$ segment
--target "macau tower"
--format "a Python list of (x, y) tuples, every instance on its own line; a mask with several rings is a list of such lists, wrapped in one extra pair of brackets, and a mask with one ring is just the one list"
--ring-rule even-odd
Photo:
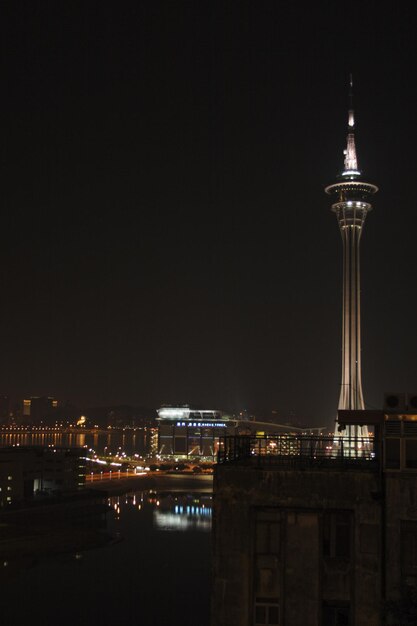
[[(355, 143), (355, 124), (352, 91), (352, 76), (350, 79), (347, 144), (345, 151), (344, 168), (334, 183), (327, 186), (324, 191), (333, 198), (331, 209), (336, 215), (342, 239), (343, 251), (343, 304), (342, 327), (342, 371), (340, 395), (338, 408), (346, 410), (359, 410), (365, 408), (363, 396), (361, 374), (361, 322), (360, 299), (360, 242), (366, 217), (372, 206), (370, 202), (371, 196), (378, 191), (378, 187), (366, 180), (359, 169)], [(351, 437), (368, 437), (367, 427), (349, 426), (344, 432), (335, 434)]]

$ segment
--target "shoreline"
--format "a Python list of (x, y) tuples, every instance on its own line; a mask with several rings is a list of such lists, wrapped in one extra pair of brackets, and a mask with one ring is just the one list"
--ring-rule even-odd
[(103, 492), (103, 495), (120, 495), (129, 491), (153, 489), (158, 491), (162, 490), (171, 491), (183, 491), (190, 490), (211, 493), (213, 489), (213, 475), (159, 474), (156, 473), (126, 478), (114, 478), (100, 481), (86, 482), (84, 489), (86, 490), (90, 489)]

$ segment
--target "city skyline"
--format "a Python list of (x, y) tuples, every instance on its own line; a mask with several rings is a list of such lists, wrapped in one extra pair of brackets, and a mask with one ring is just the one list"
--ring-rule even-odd
[(417, 341), (414, 325), (417, 303), (414, 281), (417, 265), (414, 250), (415, 201), (412, 190), (416, 160), (413, 20), (405, 15), (393, 16), (358, 5), (353, 18), (341, 24), (334, 6), (324, 11), (268, 5), (235, 12), (223, 7), (163, 6), (128, 2), (122, 10), (71, 8), (10, 9), (3, 23), (5, 56), (2, 147), (3, 216), (0, 392), (14, 396), (51, 395), (82, 406), (121, 404), (155, 406), (180, 400), (232, 411), (270, 409), (316, 425), (334, 420), (340, 384), (341, 257), (336, 225), (322, 190), (340, 166), (340, 149), (345, 138), (346, 82), (351, 71), (355, 79), (355, 110), (363, 171), (381, 188), (362, 255), (363, 382), (366, 408), (381, 407), (385, 391), (415, 392)]

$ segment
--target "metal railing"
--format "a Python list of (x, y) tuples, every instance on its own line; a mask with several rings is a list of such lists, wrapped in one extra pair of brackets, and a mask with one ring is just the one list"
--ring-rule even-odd
[(375, 443), (373, 437), (329, 437), (302, 435), (272, 435), (270, 436), (224, 436), (219, 439), (218, 463), (238, 463), (242, 464), (275, 465), (295, 467), (325, 466), (334, 467), (338, 465), (358, 467), (362, 466), (371, 468), (378, 465)]

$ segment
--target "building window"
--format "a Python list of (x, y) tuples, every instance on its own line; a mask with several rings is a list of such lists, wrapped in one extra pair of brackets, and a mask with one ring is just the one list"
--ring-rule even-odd
[(277, 511), (264, 511), (258, 511), (256, 517), (255, 540), (255, 553), (259, 555), (262, 554), (270, 554), (279, 555), (279, 521)]
[(417, 469), (417, 439), (405, 439), (405, 467), (408, 469)]
[(360, 551), (364, 553), (377, 555), (379, 552), (380, 528), (378, 524), (360, 524), (359, 529), (359, 541)]
[(388, 469), (400, 469), (400, 446), (401, 440), (398, 438), (386, 438), (385, 441), (385, 467)]
[(279, 626), (280, 622), (279, 619), (279, 607), (277, 599), (265, 598), (257, 598), (255, 603), (255, 607), (254, 626), (263, 626), (267, 625), (272, 626)]
[(254, 566), (253, 589), (255, 625), (279, 624), (279, 618), (278, 599), (281, 593), (280, 586), (280, 562), (279, 558), (280, 548), (280, 510), (272, 508), (255, 509), (254, 542), (253, 546), (254, 552)]
[(351, 551), (351, 512), (326, 512), (323, 517), (323, 557), (328, 558), (343, 559), (341, 560), (350, 561)]
[(331, 604), (324, 604), (322, 612), (322, 626), (350, 626), (350, 614), (349, 605), (342, 603), (333, 605)]
[(403, 521), (401, 524), (401, 572), (404, 583), (415, 585), (417, 581), (417, 522), (411, 521)]

